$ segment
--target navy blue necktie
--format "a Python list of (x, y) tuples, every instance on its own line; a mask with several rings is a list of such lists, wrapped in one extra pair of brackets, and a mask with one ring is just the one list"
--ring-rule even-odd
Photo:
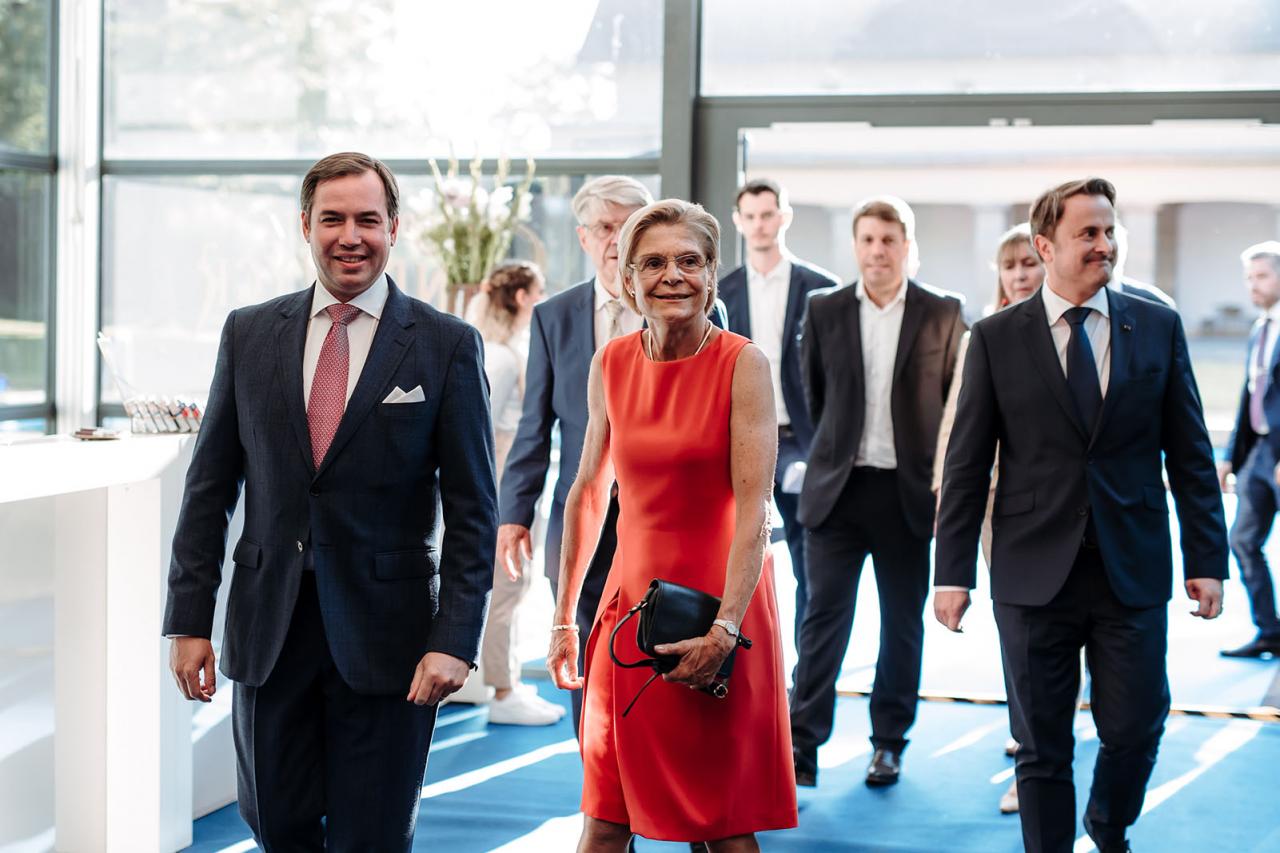
[(1075, 307), (1068, 310), (1063, 314), (1070, 326), (1070, 337), (1067, 348), (1067, 383), (1072, 393), (1087, 433), (1092, 434), (1102, 403), (1102, 397), (1096, 363), (1090, 342), (1084, 328), (1084, 323), (1093, 309), (1086, 307)]

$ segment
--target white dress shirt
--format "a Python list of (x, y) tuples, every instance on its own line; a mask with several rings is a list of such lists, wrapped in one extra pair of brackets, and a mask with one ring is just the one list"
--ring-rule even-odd
[[(608, 311), (605, 307), (606, 303), (615, 299), (605, 288), (597, 278), (594, 282), (594, 332), (595, 350), (598, 350), (609, 341), (610, 317)], [(619, 315), (619, 322), (623, 335), (642, 330), (644, 321), (641, 316), (628, 308), (625, 303), (620, 303), (623, 308)]]
[(860, 278), (856, 285), (856, 294), (860, 307), (860, 329), (864, 382), (865, 413), (863, 429), (854, 465), (893, 470), (897, 467), (891, 404), (892, 381), (905, 304), (907, 287), (905, 278), (896, 293), (883, 307), (878, 307), (868, 296)]
[[(360, 309), (360, 313), (348, 324), (349, 362), (346, 400), (349, 401), (365, 364), (389, 291), (387, 279), (384, 273), (367, 289), (348, 303)], [(303, 356), (303, 396), (304, 406), (309, 403), (311, 387), (324, 340), (333, 323), (325, 308), (341, 302), (317, 281), (314, 286), (311, 310)]]
[[(1261, 331), (1262, 326), (1268, 324), (1265, 349), (1262, 355), (1262, 366), (1261, 375), (1265, 384), (1265, 377), (1269, 377), (1271, 365), (1274, 357), (1277, 338), (1280, 338), (1280, 301), (1269, 309), (1255, 324), (1255, 333)], [(1259, 377), (1257, 369), (1258, 361), (1258, 348), (1256, 340), (1254, 345), (1250, 347), (1247, 373), (1249, 394), (1252, 395)], [(1269, 427), (1256, 433), (1261, 435), (1269, 434)]]
[[(1105, 399), (1109, 383), (1110, 367), (1110, 349), (1111, 329), (1109, 319), (1109, 306), (1106, 288), (1101, 288), (1088, 300), (1080, 306), (1093, 309), (1084, 322), (1084, 329), (1090, 344), (1098, 373), (1101, 395)], [(1047, 320), (1061, 367), (1065, 377), (1067, 373), (1067, 349), (1071, 332), (1070, 325), (1063, 316), (1066, 311), (1076, 306), (1053, 291), (1051, 282), (1046, 280), (1042, 291)]]
[(791, 419), (782, 394), (782, 371), (783, 335), (792, 268), (791, 256), (784, 252), (780, 261), (769, 272), (761, 273), (748, 263), (746, 267), (749, 319), (753, 341), (768, 358), (773, 386), (776, 412), (779, 426), (789, 425)]

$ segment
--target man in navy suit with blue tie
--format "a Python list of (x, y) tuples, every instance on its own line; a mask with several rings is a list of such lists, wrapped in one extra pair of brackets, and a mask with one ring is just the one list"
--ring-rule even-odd
[(797, 518), (798, 498), (814, 430), (805, 399), (801, 375), (799, 335), (809, 292), (840, 285), (832, 275), (795, 257), (786, 249), (785, 234), (794, 214), (782, 188), (769, 178), (749, 180), (738, 192), (732, 220), (745, 241), (748, 262), (727, 274), (719, 283), (719, 292), (727, 310), (728, 329), (752, 339), (764, 351), (770, 363), (779, 428), (779, 443), (773, 495), (780, 514), (796, 580), (795, 633), (797, 644), (807, 601), (805, 573), (804, 528)]
[[(538, 304), (533, 311), (523, 410), (502, 479), (497, 552), (498, 565), (523, 571), (533, 552), (531, 531), (537, 502), (543, 492), (550, 463), (553, 430), (558, 423), (560, 434), (559, 465), (546, 534), (544, 571), (552, 584), (553, 597), (558, 582), (565, 501), (576, 475), (586, 431), (588, 374), (594, 352), (614, 337), (641, 330), (644, 320), (621, 302), (616, 238), (630, 214), (654, 200), (645, 186), (632, 177), (603, 176), (584, 183), (572, 201), (579, 242), (594, 269), (594, 276)], [(577, 622), (582, 638), (589, 633), (616, 547), (617, 498), (611, 501), (600, 540), (583, 585), (577, 611)], [(581, 713), (581, 691), (571, 691), (575, 733)]]
[(1231, 549), (1237, 560), (1248, 595), (1251, 615), (1258, 632), (1254, 639), (1237, 648), (1222, 651), (1222, 656), (1247, 658), (1280, 657), (1280, 627), (1271, 572), (1262, 550), (1272, 530), (1280, 498), (1280, 388), (1277, 384), (1280, 348), (1276, 346), (1280, 333), (1280, 242), (1271, 241), (1246, 248), (1241, 257), (1252, 302), (1265, 313), (1256, 323), (1249, 342), (1246, 375), (1235, 425), (1228, 444), (1226, 460), (1219, 465), (1219, 477), (1225, 492), (1227, 474), (1236, 473), (1237, 512), (1230, 534)]
[(1091, 679), (1091, 706), (1100, 744), (1083, 825), (1102, 853), (1128, 851), (1126, 833), (1140, 812), (1170, 705), (1166, 660), (1172, 557), (1167, 497), (1161, 470), (1167, 473), (1179, 520), (1186, 595), (1198, 604), (1193, 616), (1216, 618), (1228, 563), (1226, 533), (1212, 453), (1181, 321), (1165, 306), (1108, 288), (1116, 256), (1114, 187), (1100, 177), (1069, 182), (1044, 193), (1031, 209), (1032, 244), (1047, 268), (1046, 282), (1035, 296), (973, 325), (954, 426), (945, 461), (936, 543), (935, 612), (939, 622), (957, 631), (976, 580), (976, 554), (998, 442), (999, 482), (994, 502), (991, 584), (1015, 739), (1020, 743), (1016, 770), (1024, 848), (1033, 853), (1071, 853), (1076, 839), (1075, 790), (1072, 777), (1073, 729), (1080, 678), (1079, 649), (1085, 648)]
[(480, 337), (472, 327), (402, 293), (384, 272), (398, 229), (398, 187), (387, 166), (365, 155), (345, 152), (318, 161), (302, 181), (301, 223), (318, 275), (313, 287), (233, 312), (225, 322), (203, 425), (196, 441), (173, 545), (164, 633), (173, 638), (170, 665), (185, 697), (207, 703), (216, 689), (211, 631), (230, 518), (244, 490), (245, 527), (235, 549), (220, 668), (234, 684), (233, 727), (237, 755), (239, 809), (263, 851), (410, 850), (437, 703), (462, 685), (478, 653), (492, 575), (496, 514), (493, 440)]

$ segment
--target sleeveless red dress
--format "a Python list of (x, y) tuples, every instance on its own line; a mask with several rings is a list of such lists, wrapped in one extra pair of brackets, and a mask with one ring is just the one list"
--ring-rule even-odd
[[(797, 826), (796, 793), (772, 562), (768, 557), (740, 628), (754, 647), (738, 650), (727, 698), (720, 699), (659, 679), (649, 686), (624, 719), (622, 712), (652, 672), (648, 668), (622, 669), (613, 664), (608, 651), (609, 634), (656, 576), (721, 596), (735, 524), (735, 501), (731, 483), (729, 428), (732, 380), (736, 361), (748, 339), (722, 330), (698, 355), (670, 362), (652, 362), (644, 355), (640, 332), (615, 339), (604, 348), (602, 363), (611, 452), (619, 492), (618, 546), (585, 653), (585, 685), (581, 745), (584, 768), (583, 813), (630, 827), (634, 833), (656, 840), (699, 841)], [(615, 648), (622, 661), (639, 659), (633, 620), (620, 631)]]

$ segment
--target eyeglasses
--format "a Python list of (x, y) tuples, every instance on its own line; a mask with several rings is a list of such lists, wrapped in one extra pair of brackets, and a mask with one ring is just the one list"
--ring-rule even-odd
[(708, 264), (708, 260), (700, 255), (690, 253), (672, 257), (657, 255), (645, 256), (635, 263), (628, 264), (629, 267), (643, 278), (652, 279), (659, 277), (665, 272), (669, 264), (674, 261), (679, 272), (683, 274), (696, 274), (702, 271)]
[(598, 240), (606, 240), (619, 233), (622, 227), (623, 223), (602, 221), (591, 225), (585, 226)]

